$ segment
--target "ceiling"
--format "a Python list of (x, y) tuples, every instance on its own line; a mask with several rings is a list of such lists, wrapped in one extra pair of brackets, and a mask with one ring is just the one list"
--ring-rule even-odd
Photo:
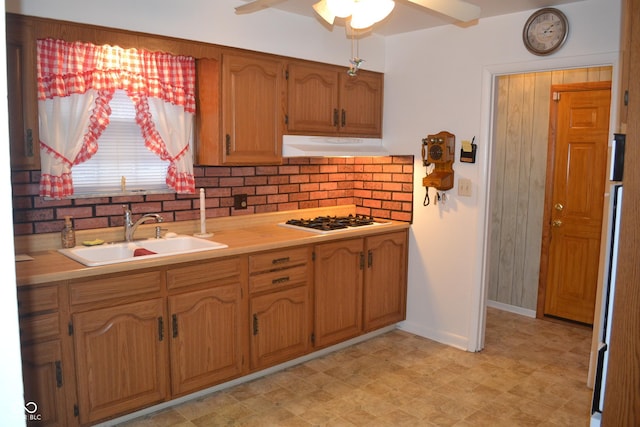
[[(382, 22), (373, 26), (374, 33), (385, 36), (397, 34), (450, 24), (467, 25), (473, 25), (473, 23), (461, 24), (451, 18), (416, 5), (406, 0), (395, 0), (396, 5), (390, 16)], [(481, 11), (480, 19), (489, 17), (542, 8), (577, 2), (583, 0), (465, 0), (480, 7)], [(327, 25), (322, 19), (317, 16), (311, 6), (319, 0), (280, 0), (271, 7), (295, 14), (317, 18), (320, 25)], [(337, 18), (336, 25), (344, 26), (344, 21)]]

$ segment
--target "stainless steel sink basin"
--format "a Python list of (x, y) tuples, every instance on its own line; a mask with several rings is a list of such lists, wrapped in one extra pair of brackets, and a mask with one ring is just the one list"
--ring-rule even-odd
[(225, 244), (195, 237), (182, 235), (171, 238), (141, 240), (132, 242), (124, 242), (94, 246), (77, 246), (73, 248), (57, 250), (62, 254), (87, 266), (98, 266), (154, 258), (219, 249), (229, 247)]

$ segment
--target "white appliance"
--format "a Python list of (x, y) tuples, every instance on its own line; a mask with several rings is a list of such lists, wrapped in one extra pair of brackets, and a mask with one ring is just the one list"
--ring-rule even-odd
[(623, 188), (621, 184), (624, 164), (624, 153), (625, 135), (615, 134), (612, 149), (610, 173), (611, 186), (610, 191), (610, 216), (607, 251), (607, 264), (602, 301), (599, 313), (600, 319), (600, 326), (598, 332), (600, 339), (598, 347), (598, 353), (594, 387), (592, 399), (591, 418), (590, 427), (600, 427), (604, 405), (607, 372), (610, 346), (611, 326), (613, 315), (618, 253), (618, 245), (620, 229), (620, 222)]
[(359, 138), (311, 136), (283, 135), (283, 157), (334, 157), (357, 156), (387, 156), (390, 154), (383, 145), (381, 139), (377, 138)]

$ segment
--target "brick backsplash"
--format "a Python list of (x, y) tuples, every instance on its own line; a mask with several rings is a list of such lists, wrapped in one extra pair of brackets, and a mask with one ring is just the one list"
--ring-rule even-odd
[[(412, 221), (413, 186), (413, 156), (390, 156), (384, 157), (324, 158), (287, 158), (279, 166), (236, 166), (194, 167), (196, 188), (205, 188), (207, 218), (354, 204), (358, 214), (403, 221)], [(123, 226), (122, 204), (128, 204), (135, 217), (145, 213), (161, 213), (167, 222), (199, 219), (199, 195), (165, 194), (86, 198), (62, 200), (47, 200), (38, 196), (40, 171), (18, 171), (12, 173), (14, 234), (21, 235), (56, 232), (62, 229), (64, 216), (72, 215), (77, 230)], [(237, 194), (247, 194), (248, 209), (235, 210), (232, 197)]]

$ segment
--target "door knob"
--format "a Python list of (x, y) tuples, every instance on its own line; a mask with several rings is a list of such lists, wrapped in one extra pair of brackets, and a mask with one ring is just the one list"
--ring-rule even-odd
[(556, 203), (554, 206), (554, 208), (558, 211), (562, 211), (564, 207), (561, 203)]
[(552, 226), (555, 227), (560, 227), (562, 225), (562, 221), (560, 220), (555, 220), (552, 222)]

